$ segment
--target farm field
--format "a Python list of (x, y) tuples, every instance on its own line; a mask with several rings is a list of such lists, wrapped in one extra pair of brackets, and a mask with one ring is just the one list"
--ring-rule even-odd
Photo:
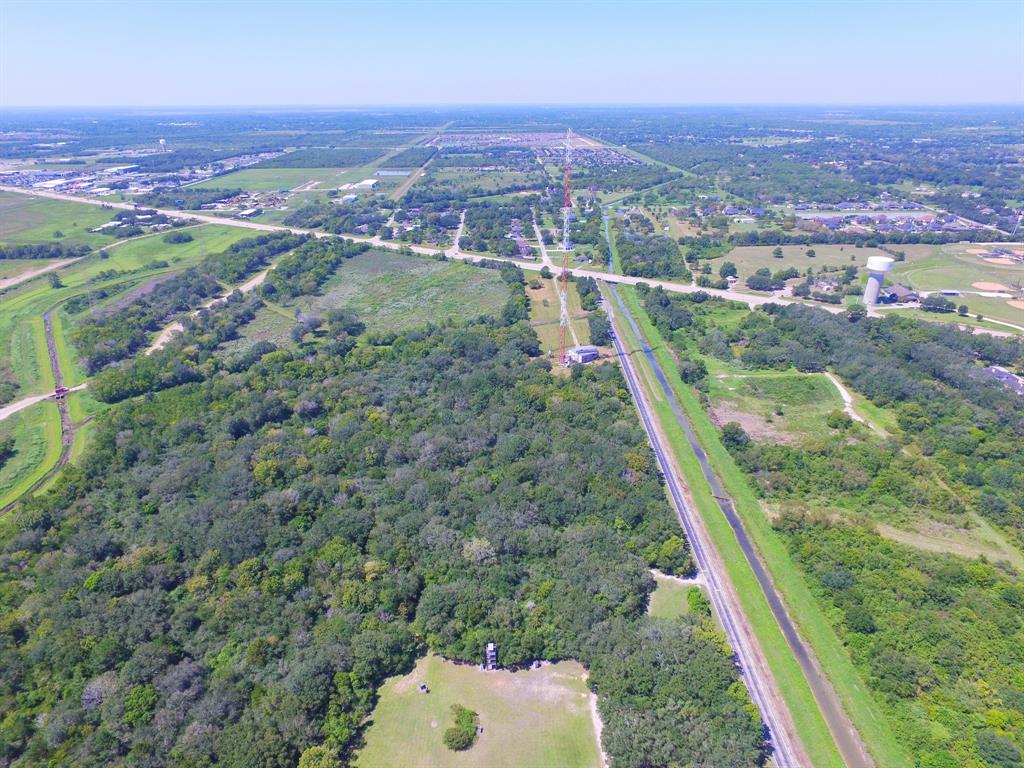
[(317, 186), (330, 187), (344, 174), (348, 173), (348, 169), (336, 168), (252, 168), (238, 171), (206, 180), (193, 186), (197, 188), (220, 188), (227, 189), (240, 188), (245, 190), (260, 191), (290, 190), (312, 181), (318, 182)]
[[(88, 231), (110, 221), (116, 212), (93, 205), (31, 197), (20, 194), (0, 191), (0, 243), (19, 244), (40, 243), (86, 244), (96, 247), (109, 244), (115, 240), (109, 235)], [(63, 238), (54, 238), (53, 233), (58, 230), (64, 234)]]
[(691, 591), (701, 587), (685, 583), (679, 578), (655, 572), (654, 576), (657, 584), (655, 591), (651, 594), (648, 609), (648, 615), (657, 618), (674, 619), (690, 613), (688, 597)]
[[(450, 663), (432, 654), (421, 660), (410, 674), (385, 682), (366, 734), (366, 745), (358, 752), (354, 764), (358, 768), (560, 768), (598, 768), (601, 764), (592, 710), (592, 694), (587, 688), (584, 668), (576, 662), (562, 662), (524, 671), (483, 671), (475, 666)], [(482, 731), (475, 745), (463, 752), (450, 751), (441, 740), (451, 720), (451, 705), (460, 704), (478, 713)], [(419, 692), (418, 684), (425, 683), (430, 693)]]

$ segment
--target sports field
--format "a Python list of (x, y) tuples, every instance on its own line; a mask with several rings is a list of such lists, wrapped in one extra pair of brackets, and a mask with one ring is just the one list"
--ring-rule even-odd
[[(483, 671), (475, 666), (454, 664), (432, 655), (421, 660), (410, 674), (386, 681), (366, 735), (366, 746), (357, 753), (354, 765), (358, 768), (596, 768), (601, 765), (594, 715), (594, 696), (587, 688), (584, 668), (576, 662), (563, 662), (525, 671)], [(442, 741), (444, 730), (451, 722), (451, 705), (460, 704), (477, 712), (482, 730), (474, 746), (463, 752), (451, 752)], [(425, 682), (430, 692), (422, 694), (417, 686)]]
[[(1018, 297), (1024, 295), (1024, 265), (991, 253), (998, 247), (1015, 253), (1022, 248), (1021, 244), (983, 244), (956, 243), (939, 246), (929, 245), (899, 246), (907, 255), (907, 261), (896, 263), (888, 278), (894, 282), (901, 282), (919, 291), (955, 290), (963, 293), (949, 298), (958, 305), (965, 304), (972, 316), (976, 314), (1024, 326), (1024, 306), (1016, 306), (1008, 302), (1014, 299), (978, 295), (982, 293), (1002, 292)], [(956, 315), (937, 316), (930, 312), (930, 320), (956, 319)]]
[[(108, 244), (114, 241), (113, 236), (88, 231), (111, 220), (116, 211), (103, 209), (98, 206), (31, 197), (16, 193), (0, 192), (0, 243), (18, 244), (37, 243), (87, 244), (95, 247)], [(64, 237), (53, 237), (58, 230)]]

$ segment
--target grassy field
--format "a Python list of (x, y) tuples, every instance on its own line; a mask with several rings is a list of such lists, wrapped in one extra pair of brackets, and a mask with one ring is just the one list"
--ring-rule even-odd
[(23, 259), (7, 259), (5, 260), (0, 260), (0, 279), (15, 277), (26, 272), (46, 266), (49, 260)]
[[(853, 265), (862, 269), (870, 256), (888, 256), (885, 252), (875, 248), (857, 248), (852, 245), (824, 245), (799, 246), (791, 245), (781, 246), (783, 258), (776, 258), (771, 254), (776, 246), (740, 246), (732, 249), (724, 257), (711, 262), (716, 275), (719, 266), (727, 260), (736, 264), (740, 281), (737, 285), (738, 290), (743, 288), (743, 280), (760, 268), (767, 267), (773, 272), (793, 267), (803, 274), (809, 266), (817, 273), (824, 267), (845, 267)], [(809, 248), (815, 252), (815, 257), (810, 257), (805, 254)]]
[[(908, 768), (912, 763), (852, 664), (778, 535), (774, 532), (751, 487), (724, 447), (693, 392), (680, 380), (673, 357), (658, 332), (648, 320), (632, 287), (619, 287), (619, 291), (655, 353), (673, 391), (734, 504), (803, 637), (815, 651), (821, 667), (830, 678), (845, 709), (879, 765), (888, 768)], [(815, 768), (839, 767), (843, 764), (801, 669), (792, 654), (729, 525), (715, 503), (695, 456), (686, 448), (687, 441), (664, 397), (652, 398), (656, 415), (671, 443), (698, 510), (725, 563), (728, 572), (793, 717), (795, 724)], [(627, 326), (623, 329), (623, 341), (628, 349), (638, 349), (638, 343)], [(649, 381), (653, 378), (645, 358), (637, 354), (633, 358)]]
[(242, 330), (241, 338), (225, 345), (225, 352), (232, 354), (260, 341), (270, 341), (276, 344), (287, 344), (297, 311), (324, 316), (330, 309), (339, 308), (355, 313), (371, 332), (401, 331), (431, 323), (468, 320), (484, 314), (499, 315), (508, 299), (508, 290), (497, 271), (475, 267), (459, 262), (445, 262), (383, 250), (371, 250), (345, 262), (325, 285), (319, 295), (300, 297), (287, 306), (269, 304), (257, 312), (257, 317)]
[(290, 190), (315, 180), (325, 187), (336, 186), (338, 180), (348, 170), (339, 168), (253, 168), (238, 171), (206, 180), (193, 186), (200, 188), (213, 188), (228, 189), (239, 188), (249, 191), (261, 191)]
[(0, 422), (0, 438), (13, 436), (15, 440), (15, 455), (0, 468), (0, 507), (5, 506), (18, 498), (56, 464), (61, 450), (59, 413), (56, 404), (51, 401), (43, 401)]
[(648, 609), (648, 614), (653, 617), (671, 619), (678, 618), (689, 613), (688, 596), (691, 591), (700, 588), (694, 585), (685, 583), (677, 578), (656, 572), (654, 575), (657, 583), (655, 591), (651, 594)]
[[(560, 301), (555, 278), (544, 279), (532, 273), (528, 275), (528, 283), (538, 281), (542, 287), (535, 289), (527, 286), (527, 294), (530, 299), (530, 321), (540, 340), (542, 349), (547, 354), (555, 353), (559, 350), (560, 324)], [(582, 309), (575, 283), (570, 283), (568, 293), (571, 324), (580, 344), (588, 344), (590, 340), (589, 325), (586, 319), (588, 314)], [(570, 336), (568, 344), (575, 344)]]
[[(360, 768), (553, 768), (598, 768), (601, 763), (585, 670), (576, 662), (563, 662), (528, 671), (483, 671), (474, 666), (453, 664), (433, 655), (422, 659), (409, 675), (393, 678), (384, 685), (366, 737), (366, 746), (357, 754), (354, 765)], [(483, 730), (474, 746), (464, 752), (452, 752), (442, 742), (443, 733), (451, 720), (450, 707), (458, 703), (477, 712)], [(420, 682), (427, 684), (430, 693), (422, 693), (417, 689)]]
[[(87, 231), (111, 220), (116, 211), (108, 210), (92, 205), (38, 198), (10, 192), (0, 192), (0, 243), (18, 244), (42, 243), (86, 244), (96, 247), (114, 242), (111, 236)], [(54, 238), (53, 233), (58, 230), (64, 234), (63, 238)]]
[(842, 410), (843, 402), (837, 390), (823, 374), (806, 374), (798, 372), (757, 371), (731, 374), (719, 373), (710, 378), (709, 395), (714, 413), (722, 424), (736, 420), (755, 439), (776, 442), (787, 442), (798, 438), (829, 434), (824, 418), (833, 410)]

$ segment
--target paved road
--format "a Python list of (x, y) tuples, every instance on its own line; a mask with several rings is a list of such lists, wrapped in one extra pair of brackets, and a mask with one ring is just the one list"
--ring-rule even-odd
[[(643, 335), (619, 297), (613, 285), (609, 289), (616, 302), (616, 311), (628, 322), (653, 370), (662, 391), (686, 437), (688, 443), (699, 463), (717, 504), (728, 521), (781, 629), (813, 692), (816, 700), (848, 768), (871, 768), (874, 764), (858, 734), (843, 709), (834, 690), (798, 634), (778, 593), (723, 486), (711, 467), (710, 462)], [(793, 733), (793, 744), (787, 743), (791, 734), (788, 711), (778, 712), (771, 705), (770, 691), (774, 683), (769, 672), (749, 663), (742, 655), (743, 643), (733, 638), (738, 629), (727, 626), (726, 631), (748, 677), (748, 687), (772, 733), (778, 766), (809, 764), (805, 762), (783, 762), (795, 758), (799, 745)], [(677, 486), (680, 482), (672, 470), (667, 445), (657, 446), (658, 438), (652, 437), (666, 479), (701, 569), (706, 575), (710, 583), (718, 578), (716, 573), (700, 560), (711, 560), (707, 552), (714, 547), (708, 541), (702, 540), (695, 513), (687, 507)], [(615, 346), (629, 378), (633, 378), (632, 363), (616, 335)], [(642, 397), (633, 391), (646, 427), (650, 419)], [(731, 622), (746, 622), (741, 612), (729, 618)], [(657, 435), (657, 431), (648, 426), (648, 434)], [(636, 389), (636, 381), (630, 381), (631, 390)]]
[[(319, 237), (337, 237), (356, 242), (366, 242), (377, 247), (395, 250), (406, 248), (417, 254), (435, 256), (442, 251), (436, 248), (392, 242), (375, 237), (362, 237), (350, 235), (337, 235), (306, 229), (214, 216), (197, 212), (171, 209), (155, 209), (158, 213), (176, 218), (243, 228), (266, 232), (285, 231)], [(771, 303), (786, 304), (799, 303), (786, 299), (773, 296), (756, 296), (735, 291), (700, 288), (695, 285), (602, 272), (570, 267), (568, 273), (578, 277), (589, 277), (607, 282), (633, 285), (644, 282), (652, 287), (660, 286), (668, 291), (688, 293), (703, 291), (709, 294), (744, 303), (752, 307)], [(0, 185), (0, 190), (33, 196), (100, 206), (105, 205), (116, 209), (133, 210), (136, 206), (126, 203), (118, 203), (80, 196)], [(449, 258), (470, 261), (478, 261), (489, 257), (462, 252), (455, 241), (456, 245), (442, 252)], [(504, 259), (527, 271), (539, 271), (543, 266), (543, 251), (541, 262), (515, 259)], [(844, 309), (825, 305), (821, 308), (837, 314)]]
[[(284, 231), (321, 237), (338, 237), (355, 242), (365, 242), (380, 248), (395, 250), (406, 248), (417, 254), (432, 256), (444, 253), (448, 258), (473, 262), (493, 258), (461, 251), (457, 243), (446, 250), (383, 240), (378, 237), (362, 237), (350, 235), (337, 235), (307, 229), (213, 216), (195, 212), (169, 209), (155, 209), (160, 213), (171, 217), (267, 232)], [(774, 295), (754, 295), (732, 290), (704, 288), (688, 283), (637, 277), (570, 267), (569, 274), (578, 277), (588, 277), (605, 282), (632, 285), (644, 283), (652, 287), (661, 287), (668, 292), (693, 293), (701, 291), (711, 295), (746, 304), (751, 309), (772, 303), (784, 305), (805, 303)], [(94, 205), (105, 205), (119, 209), (135, 209), (133, 204), (109, 202), (87, 197), (0, 185), (0, 190), (33, 196)], [(538, 271), (545, 266), (544, 259), (551, 259), (542, 247), (542, 258), (539, 262), (514, 259), (503, 259), (527, 271)], [(813, 304), (817, 308), (836, 314), (844, 312), (846, 307), (823, 304)], [(975, 327), (975, 331), (1003, 335), (999, 332)], [(1007, 322), (1001, 324), (1016, 328)]]
[(610, 285), (606, 298), (610, 295), (615, 301), (614, 307), (606, 301), (606, 309), (614, 328), (613, 341), (625, 378), (658, 461), (672, 500), (693, 552), (698, 569), (706, 584), (710, 601), (724, 629), (730, 645), (736, 655), (744, 682), (767, 727), (775, 761), (778, 768), (803, 768), (810, 765), (780, 694), (740, 607), (738, 599), (699, 516), (687, 501), (686, 492), (667, 440), (658, 428), (645, 396), (629, 352), (622, 345), (620, 327), (623, 318), (630, 323), (638, 337), (642, 338), (614, 288)]

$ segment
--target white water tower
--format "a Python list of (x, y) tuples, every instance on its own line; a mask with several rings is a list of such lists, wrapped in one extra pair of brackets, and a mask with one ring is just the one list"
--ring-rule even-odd
[(867, 267), (869, 274), (863, 297), (864, 304), (868, 306), (876, 305), (879, 292), (884, 282), (885, 274), (890, 271), (894, 263), (894, 259), (882, 256), (870, 256), (867, 262)]

